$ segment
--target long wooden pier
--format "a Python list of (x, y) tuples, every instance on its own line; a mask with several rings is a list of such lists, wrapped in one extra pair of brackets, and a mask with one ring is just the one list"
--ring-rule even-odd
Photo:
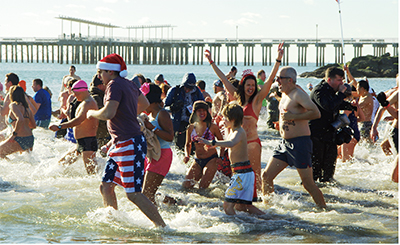
[[(128, 64), (161, 65), (172, 65), (203, 64), (203, 53), (206, 48), (210, 50), (216, 63), (221, 64), (221, 47), (226, 47), (227, 65), (238, 65), (238, 48), (244, 48), (244, 65), (254, 65), (254, 56), (256, 47), (261, 54), (261, 65), (271, 65), (274, 52), (271, 48), (283, 41), (276, 39), (241, 39), (237, 40), (221, 39), (190, 39), (168, 40), (158, 39), (142, 41), (138, 40), (124, 40), (116, 38), (90, 38), (74, 37), (69, 39), (65, 38), (58, 39), (18, 38), (0, 38), (0, 62), (25, 63), (49, 63), (72, 64), (96, 64), (98, 60), (111, 53), (119, 53)], [(298, 66), (307, 66), (307, 49), (314, 46), (316, 53), (315, 61), (317, 66), (325, 65), (326, 47), (333, 46), (335, 51), (335, 62), (342, 63), (343, 61), (341, 40), (329, 39), (294, 39), (285, 41), (284, 45), (285, 53), (283, 64), (289, 64), (289, 47), (293, 46), (297, 47)], [(391, 47), (391, 56), (398, 56), (398, 40), (369, 39), (344, 40), (344, 46), (352, 45), (354, 49), (354, 57), (363, 56), (362, 50), (364, 46), (371, 45), (373, 49), (373, 56), (381, 56)]]

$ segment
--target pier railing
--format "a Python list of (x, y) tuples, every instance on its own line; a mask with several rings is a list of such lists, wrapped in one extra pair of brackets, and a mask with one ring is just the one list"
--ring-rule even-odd
[[(289, 47), (293, 46), (297, 47), (298, 66), (305, 66), (307, 62), (307, 50), (310, 46), (314, 46), (316, 50), (316, 65), (325, 65), (326, 46), (333, 46), (335, 51), (335, 62), (343, 63), (343, 52), (341, 40), (332, 38), (308, 39), (289, 38), (285, 39), (268, 38), (262, 39), (222, 39), (218, 38), (196, 39), (159, 39), (155, 38), (143, 40), (134, 38), (118, 37), (109, 38), (101, 37), (76, 36), (72, 35), (55, 38), (15, 37), (0, 38), (0, 62), (31, 62), (53, 63), (94, 64), (103, 57), (111, 53), (118, 53), (124, 58), (127, 64), (153, 64), (157, 65), (170, 64), (182, 65), (189, 64), (190, 60), (194, 64), (203, 64), (203, 54), (205, 48), (210, 49), (214, 59), (218, 64), (220, 63), (221, 47), (225, 46), (227, 50), (226, 65), (237, 65), (238, 59), (238, 47), (244, 47), (244, 65), (254, 65), (254, 49), (261, 47), (261, 61), (263, 65), (272, 65), (272, 46), (284, 41), (285, 57), (282, 64), (289, 64)], [(388, 39), (370, 39), (357, 38), (344, 40), (344, 46), (351, 45), (354, 49), (354, 57), (362, 56), (362, 50), (365, 45), (373, 46), (373, 56), (380, 56), (387, 52), (387, 47), (393, 47), (392, 56), (398, 56), (398, 39), (394, 38)], [(191, 60), (189, 53), (193, 54)]]

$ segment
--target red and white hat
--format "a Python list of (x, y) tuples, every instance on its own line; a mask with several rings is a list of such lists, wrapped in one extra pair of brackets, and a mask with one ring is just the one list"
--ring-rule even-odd
[(108, 70), (117, 71), (121, 72), (118, 74), (122, 77), (126, 77), (127, 75), (127, 69), (126, 64), (121, 56), (115, 53), (108, 55), (99, 61), (96, 66), (97, 69)]

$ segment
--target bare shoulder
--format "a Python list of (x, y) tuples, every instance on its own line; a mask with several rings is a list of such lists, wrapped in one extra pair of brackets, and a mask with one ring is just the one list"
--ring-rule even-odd
[(160, 118), (164, 120), (166, 119), (168, 119), (166, 120), (171, 119), (170, 114), (167, 112), (169, 111), (167, 111), (163, 109), (163, 111), (162, 109), (159, 113), (159, 120)]
[(296, 89), (295, 89), (293, 94), (293, 98), (297, 100), (312, 100), (308, 97), (310, 96), (298, 85), (296, 85)]
[(14, 102), (13, 102), (9, 104), (9, 108), (14, 110), (16, 107), (18, 105)]
[(194, 124), (190, 124), (187, 128), (187, 131), (190, 132), (193, 130), (194, 126)]

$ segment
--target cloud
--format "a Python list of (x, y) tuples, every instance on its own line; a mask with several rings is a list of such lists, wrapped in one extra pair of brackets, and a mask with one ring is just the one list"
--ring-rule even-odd
[(305, 4), (310, 5), (314, 5), (314, 0), (303, 0)]
[(113, 14), (116, 12), (110, 9), (111, 8), (103, 7), (97, 7), (93, 10), (96, 10), (94, 11), (100, 14)]
[(31, 12), (26, 12), (21, 15), (27, 17), (31, 18), (35, 18), (39, 17), (39, 15), (35, 13)]
[(255, 19), (260, 19), (262, 16), (260, 14), (247, 12), (240, 15), (244, 17), (242, 17), (238, 19), (233, 19), (225, 20), (224, 23), (232, 26), (239, 25), (258, 24), (258, 21)]
[(248, 13), (242, 13), (241, 15), (243, 16), (251, 19), (256, 18), (261, 18), (261, 15), (260, 14), (247, 12)]
[(116, 3), (119, 1), (117, 0), (103, 0), (104, 3)]
[(280, 15), (279, 18), (285, 19), (289, 19), (290, 17), (291, 16), (284, 15)]
[(86, 6), (84, 5), (67, 4), (65, 7), (70, 8), (72, 8), (76, 10), (82, 10), (86, 9)]
[(152, 22), (150, 18), (148, 17), (144, 17), (140, 19), (137, 21), (138, 26), (139, 25), (147, 25), (152, 24)]
[(238, 18), (240, 19), (235, 19), (225, 20), (224, 23), (232, 26), (239, 25), (257, 24), (258, 24), (258, 22), (252, 19), (248, 18)]

